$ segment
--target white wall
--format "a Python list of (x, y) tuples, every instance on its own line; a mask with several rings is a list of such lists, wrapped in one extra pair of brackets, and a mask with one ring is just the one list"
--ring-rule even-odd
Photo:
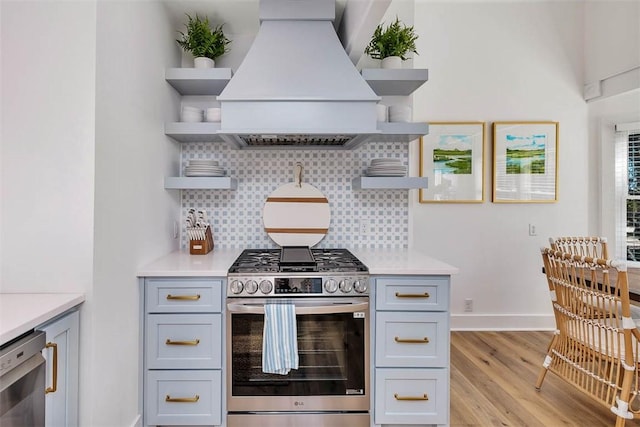
[[(590, 183), (593, 196), (591, 202), (590, 210), (597, 214), (590, 218), (589, 229), (596, 231), (592, 234), (606, 236), (612, 248), (617, 248), (618, 244), (615, 234), (615, 178), (614, 159), (615, 125), (621, 123), (640, 122), (640, 88), (622, 94), (598, 100), (589, 104), (589, 135), (592, 170), (597, 172), (592, 175)], [(626, 254), (615, 253), (615, 257), (626, 257)]]
[(604, 2), (588, 1), (585, 10), (585, 82), (596, 82), (601, 86), (602, 96), (594, 98), (589, 102), (589, 128), (590, 158), (589, 162), (592, 172), (589, 183), (592, 195), (589, 211), (596, 213), (589, 218), (589, 229), (595, 234), (606, 236), (610, 241), (612, 247), (617, 247), (614, 228), (615, 218), (615, 206), (613, 158), (615, 123), (640, 121), (640, 1), (620, 1)]
[(159, 2), (32, 1), (26, 2), (1, 1), (1, 20), (2, 160), (1, 255), (3, 292), (85, 292), (87, 299), (81, 308), (80, 387), (80, 426), (131, 426), (138, 417), (138, 366), (139, 360), (137, 267), (178, 247), (171, 235), (178, 212), (178, 195), (163, 190), (163, 176), (177, 167), (179, 147), (165, 137), (161, 123), (177, 114), (177, 98), (164, 81), (164, 69), (179, 62), (179, 50), (174, 46), (175, 28), (167, 24), (166, 12)]
[[(584, 6), (575, 2), (504, 2), (494, 3), (462, 2), (417, 2), (415, 8), (415, 26), (419, 36), (417, 48), (420, 55), (414, 58), (415, 68), (430, 68), (430, 80), (414, 94), (414, 121), (483, 121), (487, 123), (485, 162), (485, 201), (481, 204), (419, 204), (417, 193), (409, 198), (412, 229), (410, 244), (460, 268), (460, 272), (452, 280), (452, 327), (457, 328), (528, 328), (551, 327), (553, 323), (546, 282), (541, 272), (540, 247), (546, 244), (549, 236), (586, 234), (588, 221), (587, 169), (579, 166), (587, 162), (587, 108), (582, 96), (583, 32)], [(495, 204), (491, 202), (492, 168), (491, 121), (520, 121), (547, 120), (559, 122), (559, 201), (552, 204)], [(474, 299), (474, 313), (463, 314), (464, 298)], [(418, 144), (412, 145), (412, 169), (417, 174)], [(528, 224), (536, 224), (538, 236), (528, 237)]]
[(634, 0), (615, 0), (611, 1), (585, 1), (585, 82), (600, 85), (602, 97), (611, 96), (631, 90), (640, 88), (640, 1)]
[(92, 330), (82, 336), (84, 344), (88, 341), (91, 349), (82, 379), (83, 395), (81, 402), (81, 426), (132, 426), (138, 416), (139, 328), (139, 290), (135, 274), (142, 265), (177, 248), (178, 241), (173, 239), (173, 222), (179, 215), (179, 193), (163, 190), (163, 178), (178, 171), (180, 146), (164, 135), (163, 122), (177, 116), (178, 96), (164, 80), (164, 69), (179, 64), (180, 51), (175, 43), (176, 29), (170, 25), (164, 6), (159, 2), (111, 1), (97, 3), (96, 66), (96, 140), (94, 300)]
[(1, 260), (0, 287), (3, 292), (47, 291), (52, 292), (82, 292), (90, 289), (93, 267), (93, 225), (95, 61), (95, 1), (52, 2), (48, 1), (1, 1), (1, 17), (1, 155)]

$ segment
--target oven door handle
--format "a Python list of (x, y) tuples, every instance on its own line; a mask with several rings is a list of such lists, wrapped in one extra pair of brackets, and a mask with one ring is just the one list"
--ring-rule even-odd
[[(295, 308), (296, 315), (321, 314), (351, 313), (365, 311), (369, 309), (369, 302), (356, 302), (358, 303), (346, 304), (316, 305), (298, 305)], [(264, 305), (236, 303), (228, 303), (227, 308), (229, 312), (236, 313), (259, 314), (264, 314)]]

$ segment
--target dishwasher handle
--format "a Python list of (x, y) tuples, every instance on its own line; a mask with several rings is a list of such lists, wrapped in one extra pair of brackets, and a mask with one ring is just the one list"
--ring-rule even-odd
[(58, 364), (58, 347), (57, 343), (48, 342), (44, 348), (53, 348), (52, 375), (52, 386), (45, 389), (45, 394), (57, 392)]

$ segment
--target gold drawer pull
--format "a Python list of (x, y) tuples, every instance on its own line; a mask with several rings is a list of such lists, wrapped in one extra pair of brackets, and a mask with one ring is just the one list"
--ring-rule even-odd
[(401, 401), (399, 400), (408, 401), (424, 401), (429, 400), (427, 395), (426, 393), (421, 396), (400, 396), (396, 393), (395, 392), (394, 397), (395, 399)]
[(195, 395), (194, 397), (190, 397), (174, 398), (170, 397), (170, 395), (166, 395), (165, 401), (167, 402), (188, 403), (195, 403), (199, 401), (199, 395)]
[(171, 339), (167, 339), (166, 341), (166, 345), (173, 345), (192, 346), (197, 346), (201, 340), (197, 339), (189, 341), (172, 341)]
[(421, 339), (406, 339), (400, 338), (396, 336), (394, 340), (399, 343), (413, 343), (424, 344), (429, 343), (429, 341), (428, 337), (425, 337)]
[(45, 346), (47, 348), (52, 348), (53, 350), (52, 372), (52, 386), (45, 389), (45, 394), (57, 392), (58, 362), (58, 348), (57, 343), (48, 342)]
[(425, 292), (421, 294), (405, 294), (397, 292), (396, 291), (395, 296), (398, 298), (429, 298), (430, 296), (428, 292)]
[(167, 300), (198, 300), (201, 298), (200, 294), (192, 295), (174, 295), (168, 294), (166, 297)]

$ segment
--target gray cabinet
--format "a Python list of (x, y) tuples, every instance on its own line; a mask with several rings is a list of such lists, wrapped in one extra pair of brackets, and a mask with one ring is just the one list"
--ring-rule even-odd
[(144, 308), (142, 331), (144, 335), (143, 363), (144, 381), (143, 400), (144, 426), (164, 425), (222, 425), (222, 380), (223, 338), (222, 301), (225, 278), (147, 278), (142, 281)]
[(449, 421), (449, 276), (383, 276), (375, 278), (374, 379), (374, 424), (379, 425), (383, 424), (404, 425), (446, 425)]
[(47, 346), (42, 352), (46, 360), (47, 370), (45, 408), (45, 427), (69, 427), (78, 426), (78, 405), (79, 327), (79, 313), (74, 310), (72, 311), (37, 328), (37, 329), (45, 332)]

